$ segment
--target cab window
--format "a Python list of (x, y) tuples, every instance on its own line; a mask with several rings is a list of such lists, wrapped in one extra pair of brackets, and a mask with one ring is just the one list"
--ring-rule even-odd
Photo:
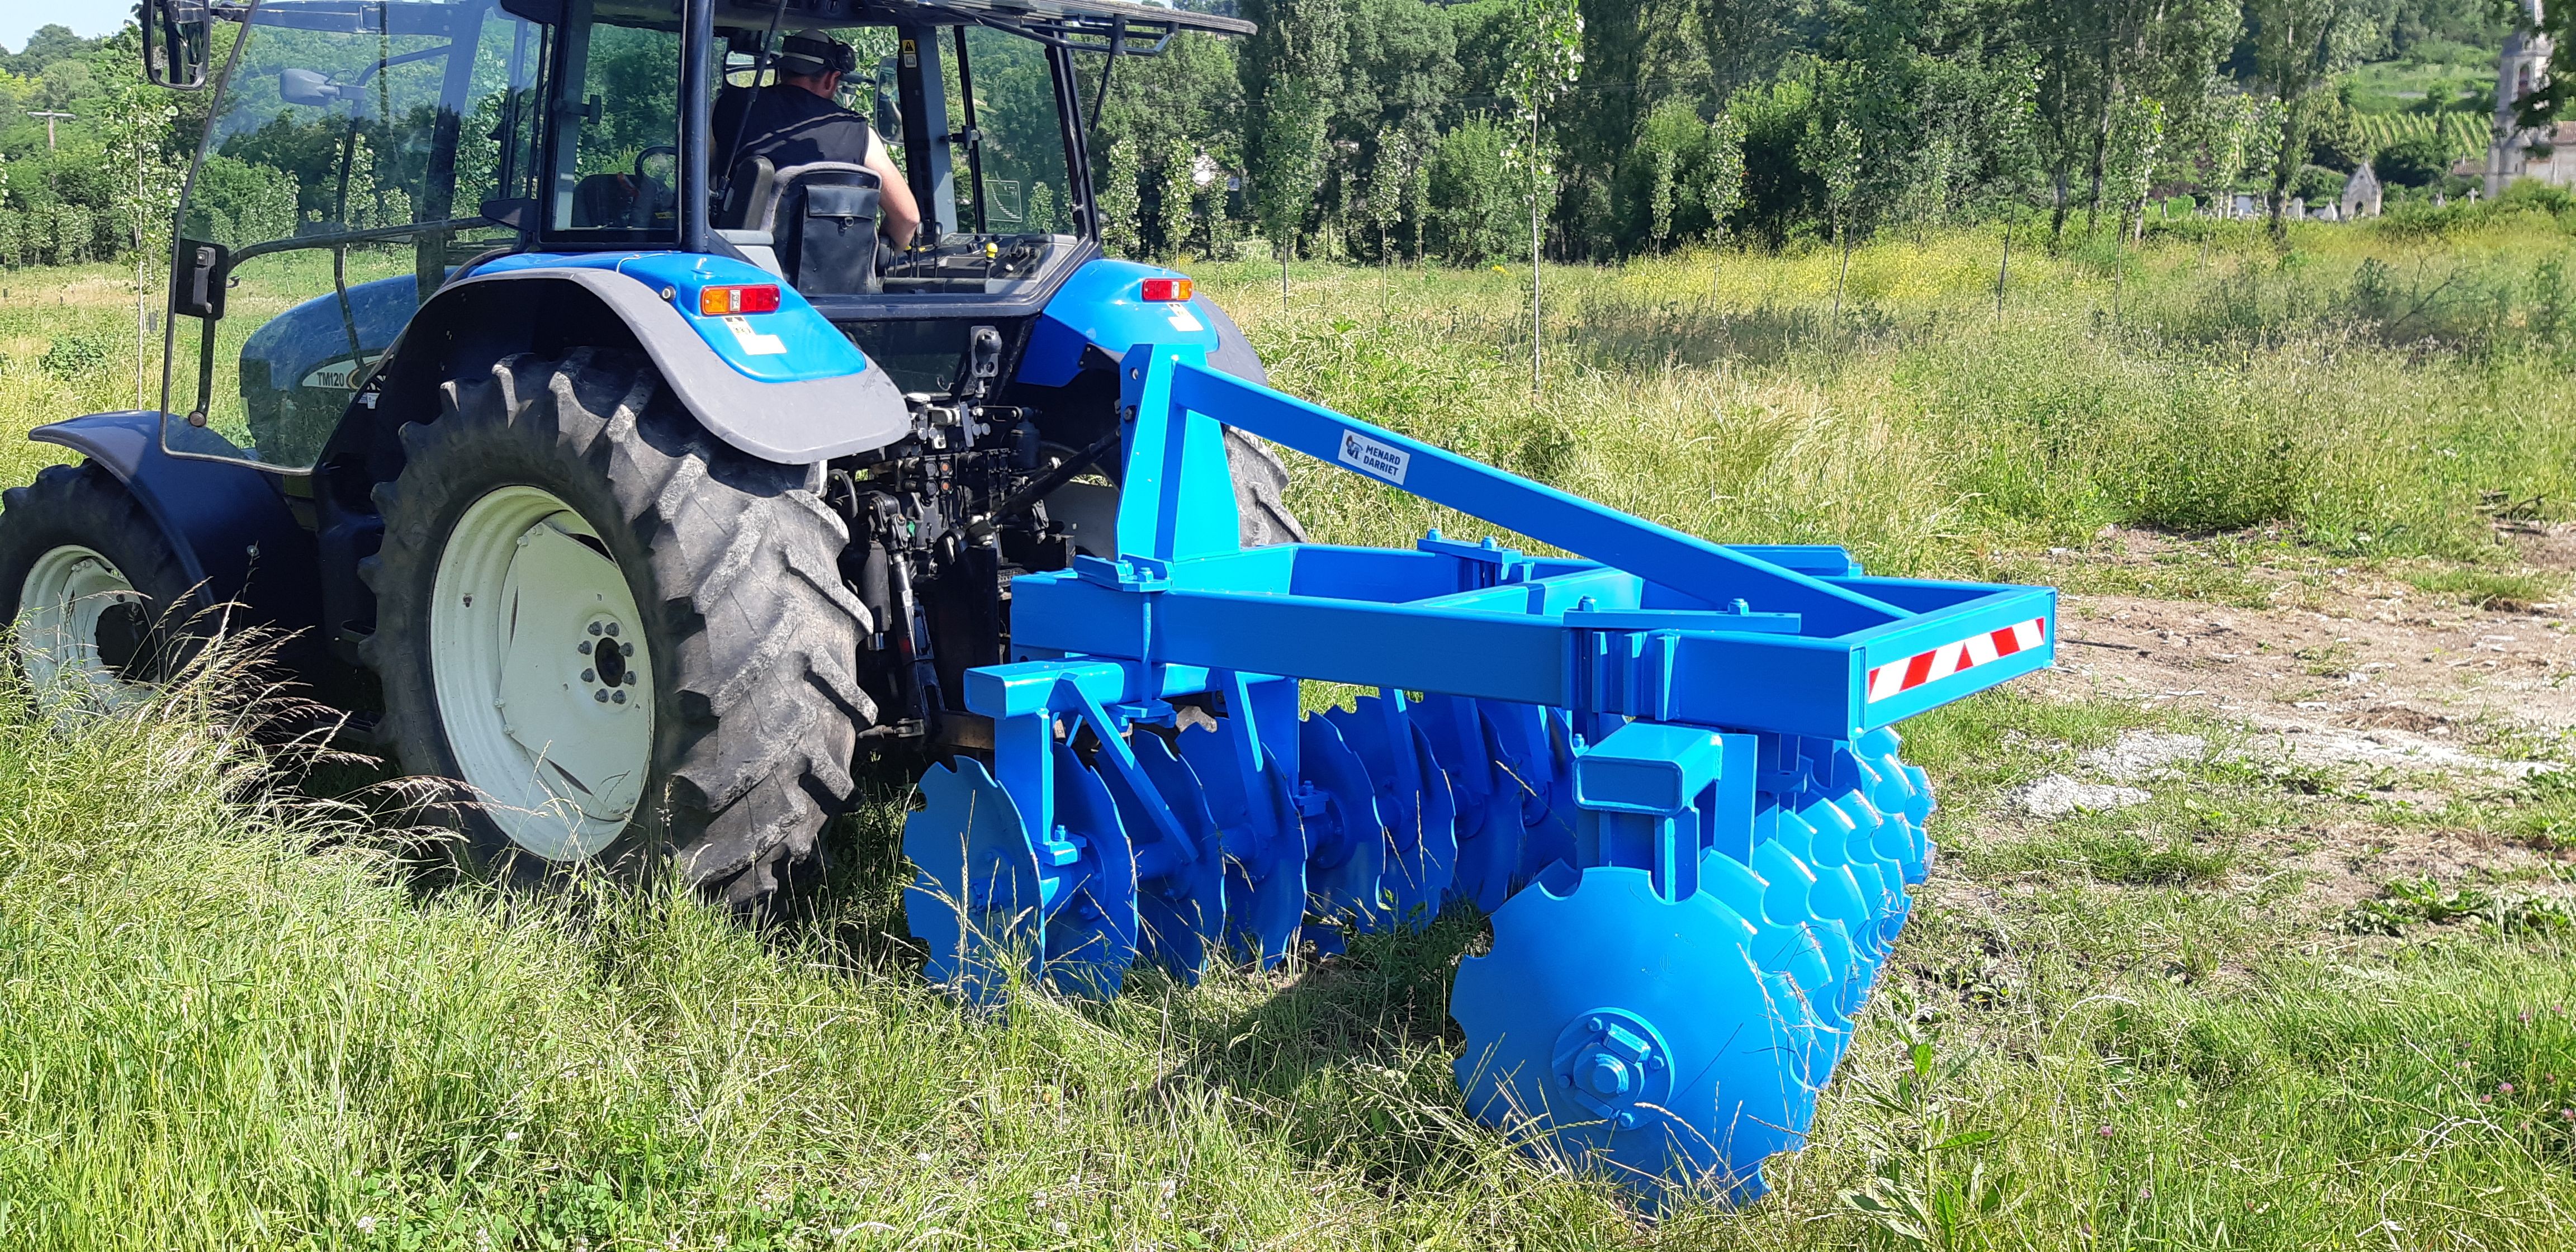
[(676, 26), (592, 23), (589, 0), (574, 0), (575, 18), (567, 23), (560, 84), (554, 94), (558, 121), (545, 226), (547, 236), (601, 242), (667, 242), (677, 239), (677, 99), (683, 42)]
[(286, 470), (310, 466), (367, 373), (424, 298), (460, 262), (514, 236), (479, 217), (483, 200), (529, 196), (534, 86), (546, 53), (546, 31), (481, 0), (442, 4), (267, 0), (250, 10), (182, 205), (182, 239), (221, 246), (231, 257), (221, 320), (173, 317), (164, 440), (173, 450), (232, 457)]

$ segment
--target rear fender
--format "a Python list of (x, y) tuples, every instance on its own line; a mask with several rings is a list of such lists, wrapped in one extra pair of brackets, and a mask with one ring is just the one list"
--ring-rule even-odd
[(1259, 358), (1232, 319), (1206, 297), (1194, 295), (1187, 303), (1144, 301), (1142, 284), (1149, 278), (1185, 278), (1177, 271), (1126, 261), (1095, 259), (1082, 266), (1050, 298), (1035, 327), (1017, 375), (1018, 382), (1037, 387), (1067, 387), (1086, 367), (1111, 369), (1138, 343), (1205, 348), (1209, 366), (1248, 381), (1267, 384), (1266, 373)]
[(781, 464), (806, 465), (885, 446), (910, 433), (910, 411), (889, 376), (791, 290), (782, 291), (782, 309), (750, 319), (695, 316), (697, 288), (715, 282), (775, 283), (775, 276), (723, 258), (687, 257), (700, 265), (740, 266), (742, 275), (665, 275), (647, 264), (664, 258), (624, 256), (625, 270), (588, 264), (496, 265), (438, 292), (406, 329), (378, 391), (375, 452), (403, 422), (434, 419), (437, 387), (516, 352), (558, 353), (582, 346), (637, 348), (651, 359), (674, 396), (716, 438), (752, 456)]
[(170, 437), (185, 456), (164, 449), (161, 413), (125, 410), (89, 415), (33, 429), (30, 439), (76, 450), (112, 472), (156, 522), (197, 595), (197, 610), (237, 603), (259, 622), (311, 638), (320, 616), (314, 582), (315, 550), (312, 535), (297, 520), (285, 492), (286, 479), (233, 460), (200, 459), (204, 457), (243, 457), (243, 452), (212, 432), (173, 423)]

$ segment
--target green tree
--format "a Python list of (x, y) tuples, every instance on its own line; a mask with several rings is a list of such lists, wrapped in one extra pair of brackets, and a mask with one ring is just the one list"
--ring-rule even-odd
[(2384, 43), (2390, 19), (2388, 0), (2247, 0), (2248, 25), (2254, 37), (2254, 64), (2258, 78), (2282, 104), (2272, 162), (2270, 228), (2276, 238), (2286, 238), (2285, 204), (2293, 184), (2306, 160), (2318, 89)]
[(1698, 0), (1690, 6), (1691, 28), (1697, 39), (1711, 99), (1725, 101), (1740, 89), (1774, 78), (1787, 60), (1815, 44), (1821, 35), (1824, 7), (1820, 0)]
[(1816, 170), (1824, 190), (1824, 197), (1834, 243), (1840, 255), (1833, 300), (1834, 318), (1837, 324), (1851, 249), (1852, 221), (1861, 184), (1862, 139), (1858, 130), (1847, 117), (1834, 120), (1829, 129), (1821, 124), (1812, 125), (1800, 154), (1805, 164)]
[(1556, 188), (1558, 154), (1550, 139), (1551, 112), (1579, 81), (1583, 60), (1582, 39), (1584, 20), (1575, 0), (1522, 0), (1519, 49), (1505, 84), (1515, 110), (1515, 120), (1505, 157), (1523, 182), (1532, 217), (1531, 255), (1534, 261), (1543, 249), (1539, 216)]
[(1515, 241), (1525, 237), (1524, 202), (1503, 154), (1507, 141), (1504, 126), (1482, 113), (1473, 115), (1440, 137), (1425, 163), (1426, 219), (1429, 247), (1454, 264), (1476, 264), (1515, 253)]
[(1461, 81), (1456, 24), (1449, 9), (1417, 0), (1353, 0), (1347, 14), (1343, 86), (1336, 100), (1332, 131), (1336, 139), (1363, 145), (1371, 162), (1379, 137), (1397, 133), (1420, 152), (1448, 121)]
[(2440, 137), (2435, 134), (2420, 134), (2401, 139), (2380, 150), (2374, 158), (2374, 170), (2381, 180), (2391, 186), (2422, 187), (2433, 185), (2449, 172), (2450, 158)]
[(1243, 14), (1260, 27), (1243, 45), (1238, 70), (1246, 98), (1244, 138), (1251, 206), (1283, 264), (1292, 257), (1314, 211), (1326, 166), (1333, 97), (1340, 86), (1344, 35), (1343, 0), (1251, 0)]
[(1391, 259), (1390, 241), (1396, 227), (1406, 212), (1408, 195), (1414, 180), (1412, 141), (1404, 131), (1390, 127), (1380, 131), (1374, 142), (1374, 152), (1362, 202), (1365, 214), (1376, 233), (1377, 258), (1382, 265)]
[(1712, 242), (1723, 242), (1731, 221), (1745, 200), (1745, 166), (1742, 123), (1733, 112), (1722, 113), (1707, 128), (1701, 159), (1686, 177), (1685, 206), (1696, 209), (1708, 222), (1707, 233)]
[(1103, 250), (1113, 255), (1133, 257), (1142, 255), (1143, 245), (1140, 237), (1141, 183), (1142, 171), (1136, 150), (1138, 141), (1128, 140), (1112, 144), (1097, 179), (1095, 194), (1098, 204), (1100, 238)]
[(1172, 260), (1179, 259), (1191, 238), (1197, 188), (1192, 177), (1196, 152), (1187, 142), (1172, 139), (1163, 147), (1151, 172), (1152, 188), (1154, 192), (1152, 245), (1158, 256)]

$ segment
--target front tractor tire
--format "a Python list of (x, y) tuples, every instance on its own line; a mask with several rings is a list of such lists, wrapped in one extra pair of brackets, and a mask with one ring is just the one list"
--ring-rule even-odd
[(407, 773), (448, 781), (439, 803), (477, 861), (515, 880), (538, 881), (588, 863), (634, 873), (666, 853), (677, 871), (709, 897), (747, 912), (765, 908), (795, 864), (817, 857), (820, 830), (848, 797), (858, 734), (876, 715), (857, 679), (857, 656), (871, 624), (837, 571), (849, 534), (805, 470), (756, 460), (711, 438), (676, 402), (644, 359), (584, 348), (555, 361), (521, 354), (443, 387), (438, 420), (403, 427), (406, 468), (377, 492), (385, 540), (360, 571), (377, 595), (378, 626), (362, 650), (384, 685), (386, 733)]
[(192, 587), (166, 536), (133, 494), (103, 465), (49, 466), (30, 484), (0, 493), (0, 619), (15, 623), (14, 656), (39, 708), (59, 714), (75, 709), (110, 710), (139, 703), (172, 677), (186, 660)]

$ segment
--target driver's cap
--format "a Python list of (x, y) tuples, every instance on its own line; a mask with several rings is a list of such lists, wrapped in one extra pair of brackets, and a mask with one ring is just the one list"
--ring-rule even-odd
[(848, 73), (856, 69), (856, 54), (853, 47), (820, 31), (806, 30), (789, 34), (782, 42), (781, 49), (773, 61), (779, 72), (804, 76), (822, 76), (835, 72)]

